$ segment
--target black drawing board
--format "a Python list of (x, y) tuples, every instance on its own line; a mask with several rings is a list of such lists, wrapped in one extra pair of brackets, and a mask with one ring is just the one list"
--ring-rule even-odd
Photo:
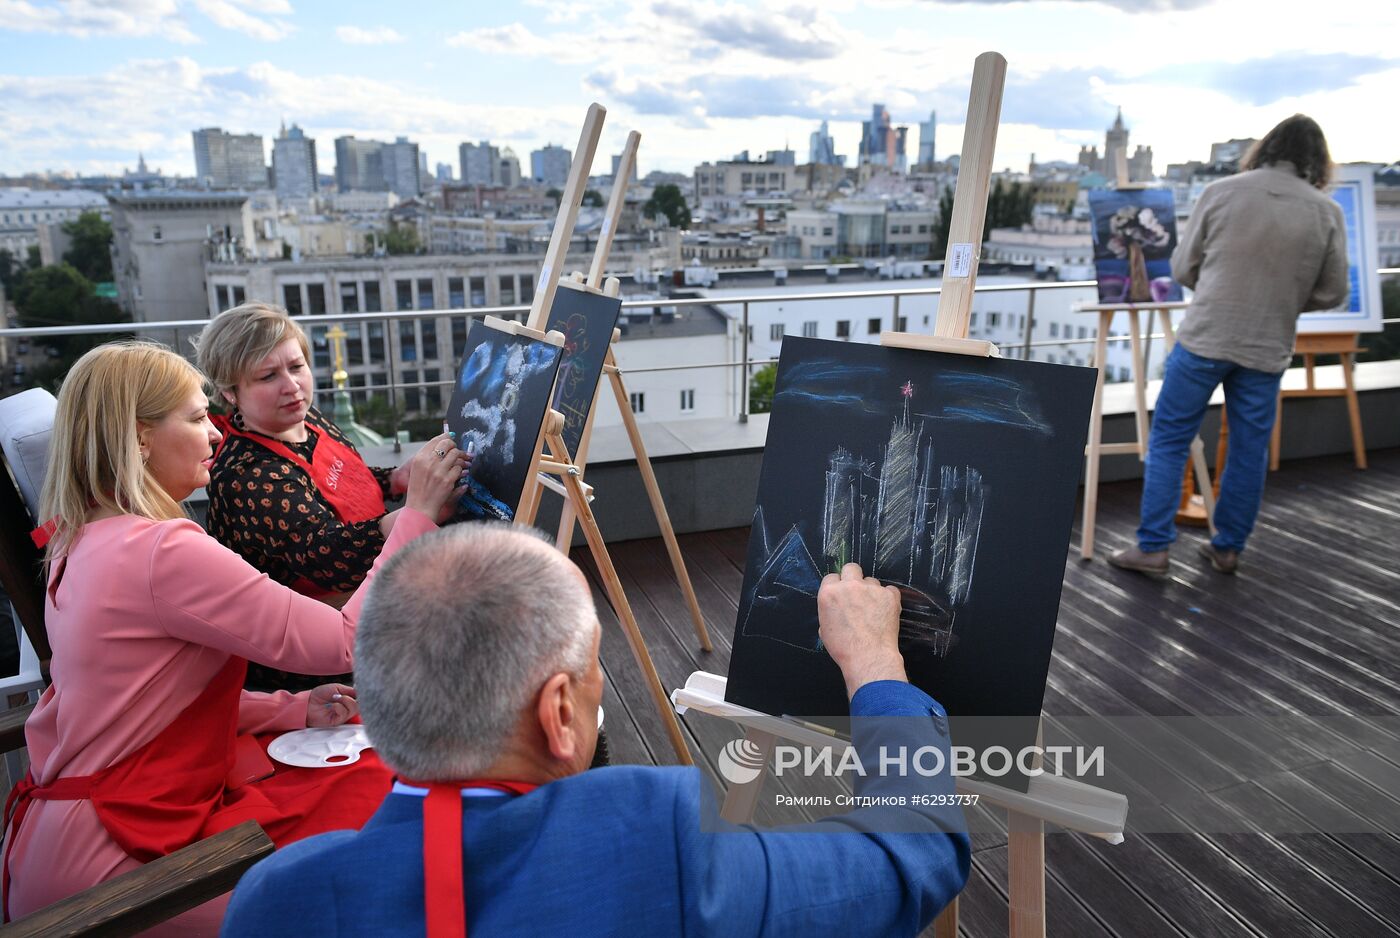
[(561, 284), (554, 297), (545, 331), (559, 331), (566, 337), (552, 407), (564, 415), (565, 423), (562, 435), (570, 457), (576, 460), (597, 385), (601, 377), (607, 353), (621, 309), (620, 298), (578, 289)]
[(548, 343), (504, 332), (474, 320), (466, 340), (463, 360), (447, 411), (446, 423), (463, 449), (474, 443), (476, 450), (467, 493), (460, 500), (458, 518), (465, 520), (479, 518), (512, 521), (533, 459), (561, 358), (561, 349)]
[[(737, 620), (726, 696), (729, 701), (762, 711), (836, 725), (849, 713), (843, 679), (818, 638), (815, 594), (823, 576), (850, 561), (902, 591), (901, 646), (910, 680), (943, 704), (952, 716), (1039, 716), (1048, 669), (1096, 375), (1094, 369), (791, 337), (783, 341)], [(1034, 720), (1025, 719), (1017, 732), (1034, 740)]]

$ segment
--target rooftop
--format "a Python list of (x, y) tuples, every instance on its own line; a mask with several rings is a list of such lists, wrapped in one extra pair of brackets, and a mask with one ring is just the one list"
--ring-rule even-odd
[[(1237, 577), (1225, 578), (1193, 560), (1195, 533), (1184, 533), (1170, 578), (1157, 580), (1077, 559), (1078, 531), (1067, 548), (1064, 592), (1044, 709), (1048, 716), (1069, 716), (1089, 707), (1101, 713), (1149, 715), (1251, 715), (1282, 710), (1331, 717), (1400, 709), (1400, 580), (1391, 546), (1400, 516), (1400, 450), (1372, 451), (1370, 471), (1356, 471), (1347, 456), (1295, 460), (1271, 476), (1260, 522)], [(1391, 834), (1143, 834), (1134, 832), (1134, 793), (1130, 791), (1127, 840), (1117, 847), (1081, 834), (1055, 832), (1046, 837), (1048, 934), (1089, 938), (1165, 936), (1400, 935), (1400, 846)], [(746, 527), (680, 536), (681, 544), (716, 650), (708, 656), (698, 651), (689, 618), (659, 539), (612, 543), (609, 548), (665, 688), (677, 688), (696, 670), (726, 674), (748, 540)], [(1289, 805), (1320, 798), (1359, 821), (1400, 816), (1400, 742), (1392, 720), (1359, 740), (1283, 739), (1295, 756), (1248, 780), (1203, 754), (1175, 779), (1207, 807), (1225, 809), (1249, 798)], [(674, 759), (634, 662), (584, 549), (573, 555), (590, 573), (603, 626), (604, 705), (613, 762), (667, 765)], [(960, 934), (967, 938), (1006, 935), (1007, 840), (1003, 831), (973, 834), (973, 875), (960, 900)], [(1101, 554), (1129, 545), (1141, 484), (1127, 481), (1100, 487), (1098, 536)], [(715, 760), (737, 729), (722, 719), (691, 712), (681, 721), (699, 769), (720, 788)], [(801, 820), (805, 809), (769, 807), (767, 821)], [(788, 791), (786, 779), (770, 779), (768, 791)]]

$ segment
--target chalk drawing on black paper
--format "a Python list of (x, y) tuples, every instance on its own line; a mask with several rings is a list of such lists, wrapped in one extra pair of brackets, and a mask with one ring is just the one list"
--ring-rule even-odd
[[(939, 464), (935, 444), (925, 430), (929, 415), (910, 413), (915, 387), (907, 380), (900, 389), (903, 405), (876, 460), (838, 446), (827, 459), (819, 555), (827, 572), (838, 572), (848, 562), (858, 563), (867, 573), (900, 590), (902, 599), (901, 644), (945, 657), (958, 640), (954, 629), (958, 611), (970, 598), (988, 489), (979, 470), (971, 466)], [(815, 596), (822, 574), (805, 539), (802, 523), (793, 525), (774, 548), (759, 508), (753, 522), (759, 529), (760, 567), (743, 627), (744, 635), (762, 636), (817, 653), (823, 649), (816, 629)]]
[(468, 489), (459, 502), (461, 516), (512, 521), (552, 389), (561, 351), (555, 346), (511, 335), (475, 322), (466, 342), (465, 356), (446, 416), (449, 428), (457, 433), (457, 443), (464, 448), (475, 443), (477, 454), (467, 481)]

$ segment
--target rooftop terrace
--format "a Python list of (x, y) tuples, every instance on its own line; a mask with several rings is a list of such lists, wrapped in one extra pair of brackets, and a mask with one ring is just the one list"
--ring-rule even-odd
[[(1400, 524), (1400, 448), (1372, 452), (1370, 471), (1356, 471), (1347, 456), (1288, 461), (1269, 480), (1263, 512), (1238, 577), (1221, 577), (1194, 557), (1195, 532), (1183, 533), (1170, 578), (1157, 580), (1077, 559), (1078, 530), (1067, 550), (1065, 586), (1044, 709), (1050, 717), (1085, 712), (1166, 716), (1290, 711), (1320, 717), (1400, 711), (1400, 575), (1393, 560)], [(1379, 731), (1358, 740), (1282, 739), (1267, 770), (1247, 779), (1205, 753), (1178, 774), (1207, 807), (1237, 806), (1245, 799), (1279, 810), (1322, 798), (1356, 820), (1375, 819), (1378, 832), (1365, 834), (1135, 834), (1131, 790), (1127, 841), (1117, 847), (1084, 835), (1056, 832), (1046, 838), (1049, 935), (1070, 938), (1166, 936), (1376, 936), (1400, 934), (1400, 828), (1385, 823), (1400, 816), (1400, 737)], [(686, 609), (658, 540), (633, 540), (609, 547), (666, 689), (677, 687), (696, 669), (726, 674), (749, 531), (735, 528), (683, 535), (680, 540), (716, 649), (709, 656), (698, 651)], [(595, 577), (595, 594), (604, 623), (605, 712), (613, 761), (648, 764), (673, 762), (665, 734)], [(1006, 934), (1007, 850), (1005, 832), (974, 834), (974, 873), (960, 903), (960, 935), (971, 938)], [(1105, 484), (1100, 491), (1098, 534), (1101, 555), (1129, 544), (1136, 521), (1139, 481)], [(719, 787), (715, 758), (738, 729), (723, 720), (692, 712), (681, 719), (696, 765)], [(799, 820), (803, 809), (765, 807), (761, 800), (760, 821)], [(795, 783), (769, 778), (768, 791)], [(593, 574), (586, 550), (574, 555)]]

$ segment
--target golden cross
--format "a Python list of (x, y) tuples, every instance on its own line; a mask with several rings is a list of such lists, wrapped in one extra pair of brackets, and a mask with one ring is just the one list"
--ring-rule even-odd
[(338, 322), (328, 330), (326, 334), (331, 341), (334, 366), (333, 379), (334, 387), (339, 388), (345, 387), (348, 381), (348, 374), (344, 367), (345, 362), (344, 341), (348, 335)]

